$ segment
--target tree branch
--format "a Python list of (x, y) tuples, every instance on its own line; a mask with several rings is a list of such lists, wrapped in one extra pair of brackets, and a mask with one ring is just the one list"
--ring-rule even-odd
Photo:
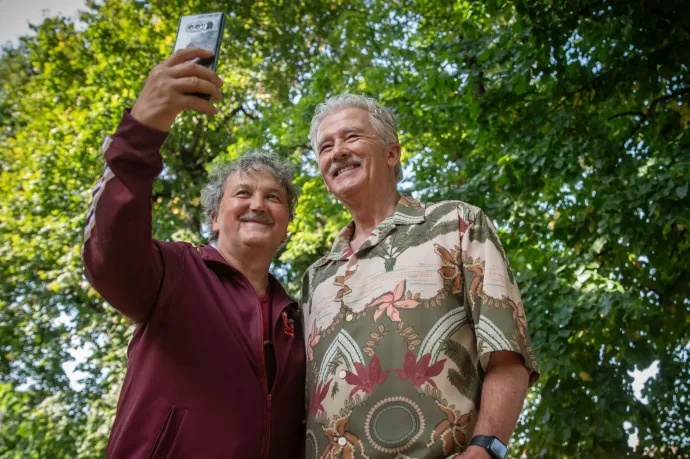
[(646, 118), (647, 116), (646, 114), (641, 111), (627, 111), (629, 112), (624, 112), (613, 115), (607, 119), (611, 120), (622, 117), (629, 116), (638, 116), (642, 118)]
[(572, 91), (563, 96), (562, 95), (562, 100), (553, 108), (547, 113), (551, 114), (553, 113), (557, 110), (562, 106), (573, 96), (584, 91), (586, 89), (591, 89), (589, 88), (582, 87), (574, 91)]
[(241, 112), (250, 119), (255, 120), (259, 117), (249, 111), (240, 103), (239, 105), (226, 115), (222, 118), (221, 123), (224, 123), (235, 116)]
[(183, 150), (184, 156), (193, 155), (196, 151), (200, 140), (203, 136), (203, 131), (204, 121), (198, 123), (196, 128), (194, 132), (191, 144), (189, 148)]
[[(653, 100), (643, 108), (643, 111), (632, 111), (624, 112), (613, 115), (608, 118), (610, 120), (621, 117), (630, 116), (638, 116), (640, 119), (631, 130), (625, 139), (625, 143), (642, 127), (650, 116), (654, 122), (654, 116), (653, 112), (656, 106), (664, 102), (690, 93), (690, 88), (682, 88), (677, 92), (659, 97)], [(624, 142), (623, 146), (625, 146)]]
[(243, 106), (241, 103), (240, 105), (232, 110), (232, 111), (225, 115), (223, 117), (221, 120), (221, 124), (225, 123), (236, 115), (241, 111), (244, 111)]
[(105, 310), (101, 304), (97, 302), (94, 302), (87, 304), (88, 308), (100, 314), (104, 313), (106, 311)]
[(630, 140), (631, 140), (633, 136), (642, 126), (646, 120), (646, 116), (645, 118), (643, 118), (633, 127), (625, 138), (624, 142), (621, 148), (624, 148), (626, 143)]
[(240, 105), (239, 109), (248, 117), (251, 119), (256, 120), (257, 118), (257, 116), (247, 111), (243, 106), (244, 105)]
[(657, 105), (663, 102), (682, 96), (686, 94), (690, 94), (690, 88), (684, 88), (674, 93), (670, 94), (657, 98), (650, 102), (646, 108), (646, 111), (649, 112), (653, 110)]

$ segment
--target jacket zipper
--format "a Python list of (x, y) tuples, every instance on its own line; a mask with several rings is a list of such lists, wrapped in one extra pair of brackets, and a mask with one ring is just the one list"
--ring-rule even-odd
[(270, 440), (271, 408), (271, 394), (267, 394), (267, 410), (266, 423), (267, 427), (266, 430), (266, 434), (264, 444), (264, 455), (263, 457), (267, 459), (269, 456)]
[[(264, 385), (266, 396), (266, 433), (264, 441), (263, 452), (262, 458), (266, 459), (269, 457), (271, 427), (271, 399), (272, 395), (268, 389), (268, 374), (266, 364), (266, 360), (263, 342), (262, 343), (261, 350), (262, 360), (265, 372)], [(276, 360), (275, 364), (276, 368), (273, 384), (274, 388), (276, 383), (278, 374), (277, 356), (277, 352), (275, 348), (275, 344), (271, 344), (274, 346), (274, 356)], [(261, 320), (261, 335), (263, 338), (263, 313), (258, 299), (256, 302), (258, 307)], [(275, 325), (271, 323), (269, 326), (275, 333)], [(269, 308), (271, 308), (273, 304), (269, 304)]]
[(268, 375), (266, 363), (265, 348), (265, 338), (263, 334), (263, 313), (260, 302), (255, 294), (255, 300), (260, 319), (259, 324), (259, 334), (261, 346), (260, 347), (261, 351), (262, 363), (264, 371), (264, 391), (266, 395), (266, 431), (264, 439), (262, 458), (268, 458), (270, 442), (270, 423), (271, 395), (269, 392), (267, 379)]
[[(264, 391), (266, 395), (266, 432), (264, 440), (263, 451), (262, 458), (267, 459), (269, 455), (271, 428), (270, 430), (271, 414), (271, 393), (269, 393), (268, 384), (268, 375), (263, 341), (263, 314), (260, 303), (256, 295), (256, 291), (252, 288), (254, 291), (254, 297), (256, 306), (259, 312), (260, 319), (259, 328), (260, 343), (262, 362), (264, 370)], [(273, 382), (274, 387), (278, 378), (277, 352), (274, 346), (274, 355), (276, 359), (276, 371), (275, 378)], [(241, 272), (239, 273), (251, 287), (251, 284), (248, 278)], [(291, 303), (288, 301), (281, 305), (281, 310)], [(274, 324), (269, 324), (269, 327), (273, 330), (275, 328)], [(272, 308), (272, 304), (269, 304), (269, 308)], [(271, 287), (269, 282), (269, 284), (269, 290)]]

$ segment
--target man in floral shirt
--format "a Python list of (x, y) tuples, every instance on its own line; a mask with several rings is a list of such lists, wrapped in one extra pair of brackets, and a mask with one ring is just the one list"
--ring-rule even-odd
[(402, 177), (396, 121), (391, 113), (371, 98), (343, 93), (318, 106), (309, 134), (326, 186), (348, 209), (354, 220), (339, 233), (329, 254), (314, 263), (303, 278), (301, 304), (306, 331), (308, 409), (306, 458), (479, 458), (502, 457), (519, 415), (528, 385), (538, 378), (536, 359), (530, 340), (519, 290), (493, 225), (481, 209), (458, 200), (425, 205), (398, 193), (395, 185)]

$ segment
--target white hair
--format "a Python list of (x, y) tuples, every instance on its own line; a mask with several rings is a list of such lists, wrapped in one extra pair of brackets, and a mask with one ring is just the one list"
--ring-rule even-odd
[[(310, 134), (310, 141), (315, 152), (318, 144), (318, 130), (322, 122), (328, 115), (341, 110), (350, 108), (354, 108), (366, 110), (369, 114), (371, 123), (380, 139), (386, 144), (394, 143), (399, 144), (397, 129), (397, 123), (395, 117), (391, 111), (380, 104), (376, 99), (367, 96), (347, 93), (342, 93), (329, 98), (324, 102), (317, 105), (314, 116), (311, 121)], [(402, 167), (399, 161), (394, 170), (396, 181), (399, 182), (403, 179)]]

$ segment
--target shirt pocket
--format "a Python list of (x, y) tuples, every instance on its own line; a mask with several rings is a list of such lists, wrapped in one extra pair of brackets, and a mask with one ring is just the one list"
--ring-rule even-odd
[(161, 427), (160, 431), (152, 449), (149, 459), (167, 459), (175, 446), (175, 441), (182, 426), (182, 424), (187, 414), (187, 410), (173, 405), (170, 409)]

